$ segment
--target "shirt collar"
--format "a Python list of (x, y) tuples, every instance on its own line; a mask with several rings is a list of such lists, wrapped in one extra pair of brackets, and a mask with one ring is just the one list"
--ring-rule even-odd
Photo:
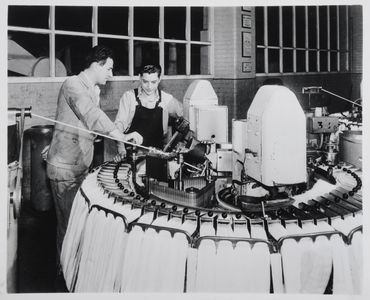
[(159, 99), (159, 93), (158, 89), (155, 91), (154, 98), (153, 98), (149, 96), (144, 92), (142, 87), (140, 86), (139, 85), (138, 92), (138, 97), (141, 98), (141, 97), (146, 99), (157, 100)]
[(94, 85), (84, 71), (81, 71), (79, 75), (80, 78), (83, 82), (88, 88), (91, 92), (92, 91), (94, 96), (95, 96), (97, 104), (99, 104), (100, 100), (100, 89), (98, 85)]
[(80, 77), (87, 86), (92, 89), (95, 90), (95, 86), (88, 77), (86, 73), (83, 71), (79, 73)]

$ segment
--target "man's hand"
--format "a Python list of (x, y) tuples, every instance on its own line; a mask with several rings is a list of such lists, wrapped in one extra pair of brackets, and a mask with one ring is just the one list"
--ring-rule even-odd
[(136, 144), (141, 145), (143, 142), (143, 137), (137, 132), (133, 132), (131, 133), (125, 134), (125, 136), (124, 140), (130, 142), (132, 142)]
[(113, 158), (113, 161), (116, 163), (118, 163), (124, 159), (126, 155), (126, 151), (123, 151), (119, 153)]
[(126, 134), (122, 134), (116, 127), (116, 129), (109, 133), (109, 135), (119, 140), (121, 140), (134, 143), (140, 145), (143, 143), (143, 138), (138, 132), (134, 132)]

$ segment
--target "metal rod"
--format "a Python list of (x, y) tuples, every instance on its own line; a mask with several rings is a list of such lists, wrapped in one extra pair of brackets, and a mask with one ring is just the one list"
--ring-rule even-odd
[(179, 133), (177, 131), (171, 138), (167, 145), (164, 147), (163, 151), (166, 152), (170, 146), (171, 146), (173, 142), (177, 137)]
[[(339, 208), (340, 209), (344, 210), (346, 212), (353, 213), (357, 211), (359, 210), (352, 207), (358, 208), (357, 207), (353, 205), (350, 207), (348, 207), (348, 202), (345, 206), (346, 202), (342, 203), (335, 202), (335, 200), (328, 197), (320, 196), (324, 201), (324, 204), (327, 206), (332, 205)], [(329, 203), (331, 204), (326, 204)], [(349, 205), (351, 205), (350, 203)]]
[(14, 206), (14, 214), (15, 218), (18, 218), (20, 214), (21, 204), (22, 181), (23, 175), (23, 159), (24, 137), (24, 128), (26, 112), (27, 109), (21, 107), (20, 111), (20, 115), (18, 131), (20, 142), (20, 146), (18, 162), (17, 175), (15, 188), (13, 200)]
[(45, 120), (59, 124), (73, 128), (79, 130), (92, 134), (98, 135), (109, 139), (118, 141), (127, 144), (143, 148), (144, 149), (151, 151), (154, 150), (149, 147), (144, 146), (134, 143), (126, 141), (116, 138), (100, 133), (83, 128), (82, 128), (72, 125), (59, 121), (49, 118), (36, 114), (32, 112), (32, 114), (31, 115)]
[(348, 99), (338, 95), (322, 88), (321, 89), (322, 91), (328, 94), (332, 95), (348, 102), (353, 103), (351, 104), (356, 105), (360, 107), (361, 107), (363, 106), (359, 104)]
[(264, 218), (268, 217), (266, 216), (265, 207), (265, 201), (261, 201), (262, 210), (263, 218)]
[(310, 213), (300, 209), (292, 205), (287, 208), (291, 214), (292, 213), (297, 219), (304, 219), (302, 220), (312, 219), (313, 217)]
[(183, 162), (183, 164), (195, 169), (199, 171), (201, 171), (203, 170), (190, 164), (185, 162)]
[(330, 217), (334, 217), (339, 213), (342, 217), (342, 212), (340, 211), (338, 211), (330, 207), (329, 207), (322, 203), (313, 199), (309, 200), (308, 199), (308, 204), (314, 206), (314, 208), (315, 208), (321, 211), (320, 208), (322, 209), (324, 214), (328, 215)]
[(331, 195), (335, 197), (337, 197), (342, 201), (357, 208), (359, 210), (363, 209), (362, 208), (362, 204), (360, 203), (353, 202), (349, 201), (348, 200), (343, 198), (342, 195), (341, 193), (340, 195), (340, 192), (335, 193), (335, 189), (334, 191), (328, 193)]

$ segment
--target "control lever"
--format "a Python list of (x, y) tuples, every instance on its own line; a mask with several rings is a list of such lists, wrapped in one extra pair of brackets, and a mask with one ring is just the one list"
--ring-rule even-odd
[(330, 166), (327, 171), (319, 167), (314, 167), (313, 172), (314, 170), (314, 175), (332, 184), (336, 184), (336, 180), (333, 175), (333, 170)]

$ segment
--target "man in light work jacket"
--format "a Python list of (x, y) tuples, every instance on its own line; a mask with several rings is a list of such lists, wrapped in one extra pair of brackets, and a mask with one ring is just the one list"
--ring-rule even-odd
[[(183, 115), (183, 109), (181, 103), (171, 95), (163, 91), (158, 88), (161, 78), (162, 68), (158, 65), (147, 65), (142, 67), (139, 73), (140, 77), (140, 84), (138, 88), (125, 92), (120, 100), (119, 109), (116, 117), (115, 124), (122, 132), (128, 133), (137, 132), (143, 137), (143, 145), (162, 149), (164, 145), (164, 137), (167, 132), (169, 116), (176, 118)], [(120, 144), (118, 147), (120, 153)]]
[[(126, 141), (130, 140), (138, 144), (143, 143), (140, 135), (134, 132), (126, 135), (122, 133), (99, 107), (99, 96), (100, 90), (98, 85), (103, 85), (112, 77), (113, 61), (111, 49), (99, 45), (92, 48), (86, 59), (86, 69), (77, 76), (71, 76), (64, 82), (59, 92), (56, 115), (56, 120), (71, 125), (103, 134)], [(93, 158), (93, 145), (96, 135), (67, 126), (56, 123), (50, 147), (47, 156), (47, 174), (50, 180), (52, 193), (56, 211), (57, 221), (57, 252), (59, 261), (63, 239), (65, 234), (72, 205), (75, 195), (86, 175)], [(119, 147), (124, 149), (123, 142)]]

